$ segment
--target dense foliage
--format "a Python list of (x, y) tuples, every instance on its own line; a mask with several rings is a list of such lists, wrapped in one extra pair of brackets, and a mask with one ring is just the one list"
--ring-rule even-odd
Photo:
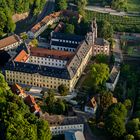
[(94, 85), (96, 86), (103, 85), (109, 77), (109, 69), (108, 65), (101, 63), (99, 64), (95, 64), (91, 65), (91, 76), (93, 80)]
[(15, 24), (12, 20), (12, 15), (16, 13), (30, 12), (34, 15), (37, 15), (43, 7), (45, 2), (47, 1), (45, 0), (1, 0), (0, 3), (0, 20), (1, 18), (0, 25), (0, 36), (1, 36), (5, 33), (10, 33), (14, 31), (15, 29)]
[(55, 6), (56, 11), (63, 10), (67, 9), (68, 5), (67, 4), (67, 0), (58, 0), (54, 1), (56, 2), (56, 8)]
[(24, 104), (23, 100), (16, 95), (12, 93), (10, 89), (4, 79), (3, 75), (1, 73), (0, 75), (0, 125), (0, 138), (3, 140), (26, 140), (39, 140), (37, 139), (44, 140), (49, 140), (51, 139), (51, 135), (49, 127), (47, 122), (43, 120), (39, 119), (33, 114), (30, 113), (28, 106)]
[(55, 114), (62, 114), (66, 111), (67, 105), (64, 101), (60, 99), (56, 99), (54, 96), (54, 94), (53, 90), (49, 90), (48, 93), (48, 95), (45, 100), (46, 104), (44, 107), (44, 111), (47, 111), (48, 113)]
[(111, 15), (108, 13), (102, 13), (90, 11), (86, 11), (86, 16), (88, 20), (92, 20), (94, 16), (95, 18), (96, 16), (97, 22), (103, 21), (101, 20), (105, 20), (109, 22), (110, 22), (113, 27), (113, 28), (115, 31), (124, 32), (140, 32), (140, 17), (133, 17), (123, 16), (123, 17), (121, 16)]

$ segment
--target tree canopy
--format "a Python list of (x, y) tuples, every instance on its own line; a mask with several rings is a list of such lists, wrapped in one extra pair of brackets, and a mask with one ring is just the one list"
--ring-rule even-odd
[(93, 84), (96, 86), (101, 85), (109, 78), (109, 69), (108, 65), (101, 63), (99, 64), (95, 64), (91, 65), (91, 76), (93, 80)]
[(108, 109), (107, 114), (112, 114), (117, 116), (124, 120), (126, 118), (127, 114), (127, 110), (125, 106), (123, 104), (119, 102), (120, 103), (112, 104)]
[(99, 22), (98, 26), (99, 26), (98, 30), (99, 28), (98, 32), (99, 36), (107, 40), (108, 40), (113, 37), (113, 31), (114, 33), (112, 25), (108, 22), (108, 21), (104, 20), (100, 22)]
[(61, 95), (65, 95), (64, 96), (68, 94), (68, 87), (67, 89), (66, 85), (62, 84), (58, 87), (58, 91)]
[(5, 33), (9, 33), (14, 32), (16, 26), (15, 25), (15, 24), (12, 19), (12, 15), (16, 13), (30, 12), (30, 8), (31, 10), (33, 14), (33, 15), (37, 15), (43, 7), (45, 2), (47, 1), (45, 0), (1, 0), (0, 3), (0, 20), (1, 18), (0, 23), (0, 37), (4, 35)]
[(67, 22), (66, 27), (64, 32), (67, 33), (73, 34), (75, 29), (74, 25), (72, 24), (68, 24)]
[(67, 8), (68, 4), (67, 6), (67, 0), (56, 0), (56, 9), (57, 11), (62, 10), (68, 9)]
[(99, 96), (101, 96), (100, 99), (100, 105), (103, 111), (103, 112), (107, 110), (110, 105), (112, 105), (113, 101), (112, 102), (113, 96), (114, 95), (110, 92), (104, 92)]
[(112, 114), (110, 115), (109, 115), (105, 122), (105, 126), (107, 131), (111, 136), (116, 137), (120, 137), (124, 134), (126, 130), (125, 129), (125, 122), (120, 118), (116, 115)]
[(1, 73), (0, 76), (0, 125), (0, 136), (2, 139), (3, 140), (15, 140), (13, 139), (24, 140), (26, 139), (31, 140), (39, 140), (37, 139), (43, 140), (45, 139), (50, 140), (51, 138), (51, 133), (48, 124), (45, 120), (39, 119), (33, 114), (31, 113), (30, 112), (28, 107), (23, 101), (20, 97), (12, 93), (10, 89), (4, 79), (4, 77)]

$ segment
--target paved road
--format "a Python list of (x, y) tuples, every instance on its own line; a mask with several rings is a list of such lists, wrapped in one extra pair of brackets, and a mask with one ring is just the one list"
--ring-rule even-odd
[(37, 22), (42, 20), (46, 15), (48, 15), (54, 11), (55, 5), (55, 0), (47, 0), (45, 5), (44, 8), (41, 13), (38, 17)]
[(36, 21), (25, 30), (28, 31), (36, 24), (40, 21), (47, 15), (48, 15), (54, 11), (55, 4), (55, 0), (46, 0), (46, 4), (45, 4), (43, 9), (39, 16), (38, 16)]
[(132, 13), (132, 14), (125, 12), (119, 12), (110, 8), (106, 8), (98, 6), (88, 6), (84, 9), (91, 11), (93, 11), (103, 13), (109, 13), (111, 15), (124, 16), (140, 16), (138, 13)]

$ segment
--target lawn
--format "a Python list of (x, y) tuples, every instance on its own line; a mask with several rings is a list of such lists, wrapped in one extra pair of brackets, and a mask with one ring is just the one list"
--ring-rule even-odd
[(127, 3), (128, 11), (131, 11), (140, 12), (140, 0), (127, 0)]

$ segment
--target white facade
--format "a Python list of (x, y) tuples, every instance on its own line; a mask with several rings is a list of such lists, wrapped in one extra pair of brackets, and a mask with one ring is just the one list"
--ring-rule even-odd
[(64, 51), (75, 52), (76, 48), (72, 48), (68, 47), (60, 46), (51, 45), (51, 49), (54, 49)]
[(64, 125), (54, 126), (50, 126), (50, 130), (53, 136), (56, 135), (64, 134), (66, 131), (72, 131), (70, 130), (75, 131), (79, 131), (83, 132), (84, 130), (84, 124), (74, 124), (70, 125)]
[(53, 67), (62, 68), (66, 66), (67, 61), (65, 60), (61, 60), (50, 58), (44, 57), (30, 56), (29, 59), (28, 63), (38, 64), (41, 65)]
[(56, 45), (52, 45), (52, 41), (64, 43), (68, 43), (72, 45), (72, 44), (75, 45), (76, 43), (77, 46), (81, 43), (77, 41), (66, 40), (64, 39), (53, 39), (52, 37), (51, 41), (50, 45), (51, 43), (51, 49), (62, 50), (64, 51), (75, 52), (75, 51), (77, 47), (74, 48), (75, 47), (68, 47)]

